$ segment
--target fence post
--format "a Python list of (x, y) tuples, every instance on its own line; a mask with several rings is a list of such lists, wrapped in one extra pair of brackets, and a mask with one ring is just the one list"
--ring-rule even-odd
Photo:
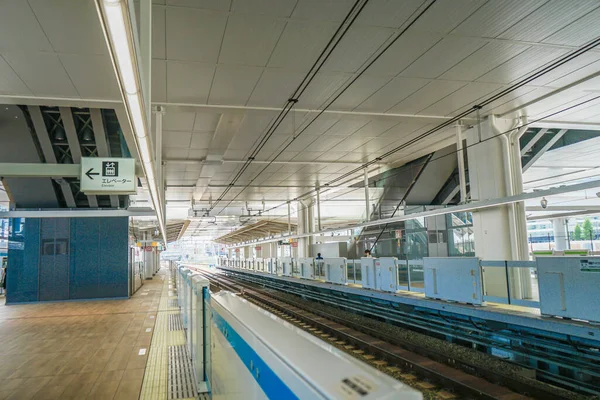
[(505, 259), (504, 264), (505, 262), (505, 269), (507, 288), (507, 293), (508, 303), (510, 306), (511, 302), (511, 297), (510, 284), (508, 268), (508, 263)]

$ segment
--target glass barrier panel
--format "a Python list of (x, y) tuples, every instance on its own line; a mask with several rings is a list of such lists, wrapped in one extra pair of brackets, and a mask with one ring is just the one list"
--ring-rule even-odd
[(405, 290), (409, 290), (410, 286), (409, 276), (408, 269), (408, 265), (406, 260), (398, 260), (398, 284), (399, 288)]
[(349, 283), (355, 283), (354, 272), (354, 263), (352, 260), (348, 260), (347, 263), (347, 279)]
[(423, 260), (409, 260), (408, 263), (409, 278), (410, 282), (410, 287), (409, 287), (411, 291), (420, 292), (424, 292), (424, 275)]
[(355, 263), (356, 266), (355, 271), (355, 283), (359, 283), (362, 282), (362, 270), (360, 260), (356, 260)]

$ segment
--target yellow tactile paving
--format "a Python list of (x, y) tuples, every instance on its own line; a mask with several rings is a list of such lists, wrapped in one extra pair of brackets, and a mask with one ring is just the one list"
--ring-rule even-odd
[(173, 284), (170, 277), (164, 281), (163, 289), (158, 310), (147, 363), (140, 398), (142, 400), (163, 400), (168, 398), (168, 350), (169, 346), (183, 345), (186, 341), (183, 331), (169, 331), (168, 326), (168, 314), (179, 314), (179, 307), (169, 307), (169, 300), (176, 299), (176, 294), (173, 290)]

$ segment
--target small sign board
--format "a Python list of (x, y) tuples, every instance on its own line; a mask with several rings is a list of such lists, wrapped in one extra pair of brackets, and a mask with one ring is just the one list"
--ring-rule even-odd
[(135, 161), (133, 158), (115, 158), (93, 157), (82, 157), (80, 178), (81, 184), (81, 191), (89, 195), (96, 194), (134, 194), (136, 190)]

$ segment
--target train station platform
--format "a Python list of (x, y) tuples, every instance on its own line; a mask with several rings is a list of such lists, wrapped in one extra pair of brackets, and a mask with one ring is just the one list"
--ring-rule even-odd
[(0, 306), (0, 399), (104, 399), (123, 400), (143, 398), (150, 399), (167, 398), (168, 374), (168, 362), (165, 356), (169, 329), (167, 313), (178, 313), (177, 308), (169, 310), (169, 297), (176, 295), (170, 291), (168, 270), (163, 269), (151, 280), (145, 281), (143, 286), (128, 300), (71, 301)]
[(453, 313), (467, 317), (490, 321), (543, 331), (585, 339), (596, 339), (600, 337), (600, 326), (582, 321), (542, 316), (539, 309), (488, 302), (486, 306), (475, 306), (467, 304), (426, 298), (423, 293), (400, 291), (396, 293), (388, 293), (364, 289), (356, 285), (340, 285), (292, 277), (279, 276), (233, 268), (220, 266), (219, 269), (230, 272), (255, 277), (261, 279), (269, 279), (274, 281), (314, 288), (318, 290), (326, 290), (369, 299), (431, 310), (436, 313)]

